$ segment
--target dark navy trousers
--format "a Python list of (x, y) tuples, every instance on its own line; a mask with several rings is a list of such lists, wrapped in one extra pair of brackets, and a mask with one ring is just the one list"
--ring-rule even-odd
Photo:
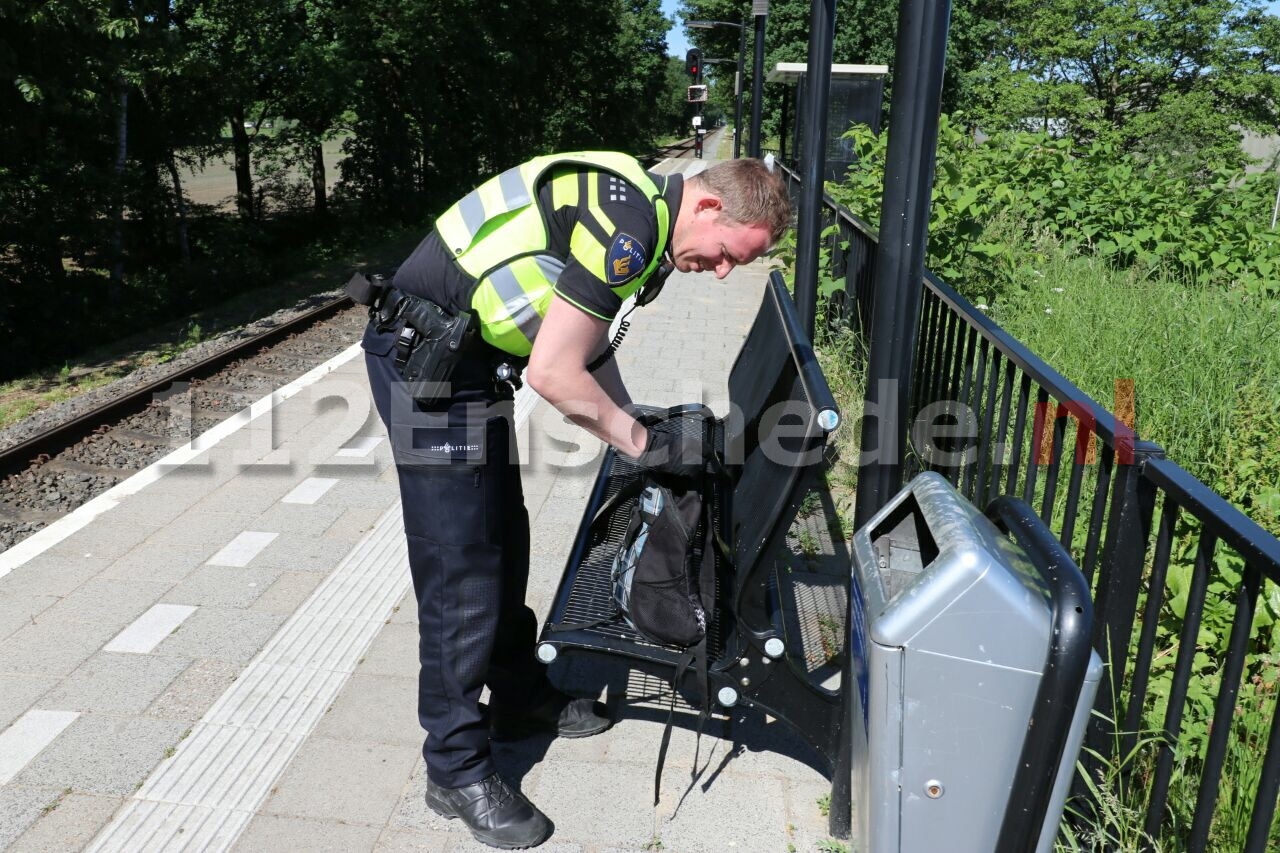
[(492, 775), (487, 710), (479, 703), (483, 687), (490, 687), (490, 703), (505, 709), (525, 707), (548, 687), (544, 668), (534, 657), (536, 618), (525, 602), (529, 571), (529, 522), (521, 485), (510, 388), (487, 381), (488, 366), (466, 365), (458, 370), (479, 380), (460, 380), (449, 398), (424, 406), (409, 397), (394, 362), (395, 329), (380, 334), (371, 325), (363, 341), (373, 398), (389, 435), (397, 468), (411, 573), (418, 607), (420, 669), (418, 715), (427, 734), (423, 750), (430, 780), (444, 787), (466, 786)]

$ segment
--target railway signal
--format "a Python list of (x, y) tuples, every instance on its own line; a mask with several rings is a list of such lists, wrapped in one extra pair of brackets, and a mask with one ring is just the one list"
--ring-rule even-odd
[(686, 55), (686, 69), (695, 83), (699, 81), (701, 77), (703, 64), (702, 51), (697, 48), (691, 48)]

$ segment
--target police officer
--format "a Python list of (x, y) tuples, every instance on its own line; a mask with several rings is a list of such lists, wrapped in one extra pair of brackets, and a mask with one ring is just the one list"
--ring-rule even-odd
[[(377, 298), (363, 342), (374, 399), (390, 436), (397, 468), (420, 631), (419, 718), (426, 736), (427, 803), (437, 814), (462, 820), (479, 841), (502, 848), (535, 847), (552, 833), (548, 818), (498, 775), (490, 755), (490, 737), (517, 737), (540, 731), (573, 738), (597, 734), (611, 725), (602, 705), (556, 691), (533, 655), (537, 619), (524, 602), (529, 570), (529, 528), (517, 463), (512, 410), (513, 389), (520, 371), (535, 391), (585, 429), (650, 469), (689, 477), (702, 470), (701, 447), (684, 447), (668, 433), (651, 432), (628, 413), (631, 403), (608, 347), (608, 326), (625, 299), (646, 286), (651, 294), (671, 270), (713, 272), (718, 277), (761, 256), (788, 226), (790, 211), (785, 189), (759, 160), (729, 160), (690, 178), (654, 175), (623, 154), (594, 152), (543, 156), (495, 176), (447, 210)], [(426, 382), (404, 382), (413, 364), (426, 365)], [(479, 702), (483, 687), (490, 687), (488, 709)]]

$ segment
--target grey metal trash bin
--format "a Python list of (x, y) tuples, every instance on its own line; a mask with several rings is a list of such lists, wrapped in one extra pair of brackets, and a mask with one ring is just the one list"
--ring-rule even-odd
[[(1014, 542), (935, 473), (920, 474), (854, 536), (851, 594), (851, 663), (854, 689), (850, 693), (852, 743), (853, 849), (869, 853), (885, 851), (990, 851), (1012, 849), (1051, 850), (1102, 669), (1101, 660), (1087, 647), (1089, 627), (1071, 626), (1075, 648), (1074, 683), (1064, 694), (1072, 705), (1054, 710), (1053, 686), (1063, 675), (1051, 637), (1062, 632), (1053, 598), (1054, 575), (1074, 573), (1075, 595), (1085, 599), (1062, 618), (1093, 617), (1080, 572), (1029, 510), (1019, 522), (1047, 551), (1055, 548), (1070, 570), (1046, 569), (1035, 553)], [(1051, 750), (1061, 756), (1054, 766), (1023, 768), (1024, 780), (1048, 772), (1039, 783), (1043, 820), (1022, 829), (1022, 842), (1010, 844), (1005, 812), (1025, 809), (1013, 784), (1020, 764), (1045, 763), (1031, 747), (1029, 732), (1057, 739)], [(1031, 812), (1010, 819), (1011, 826)]]

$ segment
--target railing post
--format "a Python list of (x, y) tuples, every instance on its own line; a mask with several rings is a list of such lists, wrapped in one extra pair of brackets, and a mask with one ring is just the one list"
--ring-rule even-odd
[(875, 294), (872, 305), (871, 342), (861, 443), (862, 452), (856, 501), (855, 528), (864, 525), (901, 487), (913, 360), (922, 296), (924, 268), (950, 5), (926, 0), (900, 0), (894, 78), (876, 268)]
[[(1114, 723), (1109, 724), (1101, 717), (1093, 715), (1088, 726), (1082, 760), (1088, 772), (1092, 773), (1099, 761), (1092, 755), (1108, 756), (1114, 733), (1110, 728), (1120, 726), (1120, 718), (1116, 700), (1123, 688), (1130, 637), (1135, 620), (1147, 549), (1150, 542), (1157, 492), (1156, 486), (1142, 476), (1142, 467), (1149, 458), (1163, 458), (1164, 452), (1157, 444), (1144, 441), (1134, 441), (1131, 459), (1121, 463), (1127, 449), (1120, 445), (1127, 439), (1117, 436), (1117, 455), (1105, 543), (1094, 593), (1095, 618), (1093, 646), (1105, 664), (1107, 675), (1100, 682), (1094, 708)], [(1082, 794), (1081, 781), (1077, 779), (1073, 792)]]

